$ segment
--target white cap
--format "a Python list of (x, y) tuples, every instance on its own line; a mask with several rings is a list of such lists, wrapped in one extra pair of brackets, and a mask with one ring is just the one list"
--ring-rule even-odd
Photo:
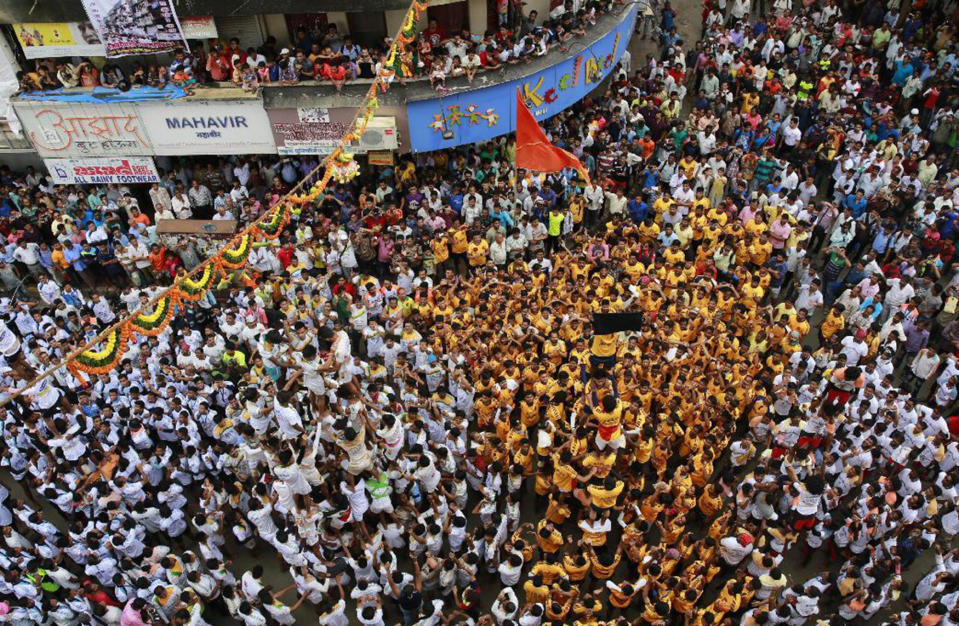
[(911, 115), (919, 115), (919, 111), (917, 108), (913, 108), (910, 112)]
[(290, 54), (290, 50), (287, 48), (283, 48), (282, 50), (281, 48), (280, 54)]

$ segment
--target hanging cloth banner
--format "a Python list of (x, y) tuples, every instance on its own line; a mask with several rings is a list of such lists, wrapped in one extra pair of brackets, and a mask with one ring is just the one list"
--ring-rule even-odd
[(140, 54), (148, 54), (169, 51), (181, 47), (187, 47), (172, 0), (82, 0), (89, 19), (105, 47), (107, 57), (116, 57)]

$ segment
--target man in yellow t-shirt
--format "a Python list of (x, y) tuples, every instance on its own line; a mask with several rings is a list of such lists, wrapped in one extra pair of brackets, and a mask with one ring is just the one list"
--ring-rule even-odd
[(487, 257), (489, 249), (489, 244), (480, 234), (476, 234), (471, 242), (467, 245), (467, 255), (470, 267), (475, 268), (480, 267), (486, 264)]
[(602, 486), (594, 485), (587, 486), (587, 490), (590, 496), (592, 505), (597, 508), (602, 509), (609, 509), (613, 507), (617, 504), (617, 500), (624, 488), (624, 482), (615, 479), (613, 476), (607, 476)]

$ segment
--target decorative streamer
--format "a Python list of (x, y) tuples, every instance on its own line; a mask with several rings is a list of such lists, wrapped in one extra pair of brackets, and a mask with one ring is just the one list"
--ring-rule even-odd
[(130, 320), (127, 325), (129, 330), (138, 334), (148, 336), (155, 336), (161, 334), (165, 329), (172, 317), (176, 308), (176, 304), (178, 292), (172, 291), (161, 297), (152, 313), (139, 315)]
[[(331, 178), (344, 183), (359, 174), (359, 167), (352, 155), (344, 150), (362, 135), (378, 107), (377, 90), (388, 87), (387, 76), (377, 76), (337, 148), (271, 209), (231, 239), (222, 250), (189, 272), (181, 272), (172, 285), (125, 318), (117, 322), (40, 374), (5, 399), (0, 405), (5, 405), (64, 366), (78, 378), (81, 373), (96, 374), (111, 371), (122, 358), (133, 335), (152, 336), (161, 334), (169, 324), (179, 305), (198, 301), (217, 285), (218, 279), (228, 279), (229, 271), (243, 269), (255, 242), (273, 240), (279, 237), (294, 211), (299, 213), (322, 198)], [(428, 7), (428, 3), (414, 0), (411, 5), (387, 55), (387, 66), (392, 67), (406, 52), (407, 45), (415, 38), (419, 18)], [(306, 182), (314, 179), (322, 169), (320, 180), (306, 191)]]
[(73, 362), (67, 365), (73, 369), (78, 370), (91, 374), (105, 373), (113, 369), (124, 354), (129, 337), (129, 333), (125, 325), (111, 327), (106, 336), (101, 350), (84, 350), (78, 354)]

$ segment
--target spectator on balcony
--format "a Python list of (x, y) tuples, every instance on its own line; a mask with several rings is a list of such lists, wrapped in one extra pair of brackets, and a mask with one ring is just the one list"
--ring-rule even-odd
[(257, 72), (251, 68), (247, 63), (244, 63), (240, 71), (240, 84), (245, 92), (252, 92), (257, 90), (259, 85), (258, 76)]
[(301, 26), (296, 29), (295, 36), (295, 46), (305, 54), (309, 54), (313, 47), (314, 46), (318, 45), (304, 27)]
[(372, 57), (368, 48), (363, 47), (361, 50), (359, 57), (356, 62), (357, 74), (360, 78), (371, 79), (375, 77), (375, 62)]
[(375, 76), (379, 77), (381, 90), (384, 94), (390, 85), (396, 78), (396, 73), (394, 69), (386, 64), (387, 59), (386, 55), (381, 54), (377, 62), (374, 67)]
[(89, 59), (84, 59), (77, 67), (77, 71), (79, 78), (80, 86), (85, 87), (93, 87), (99, 85), (99, 70), (91, 63)]
[(325, 35), (322, 42), (323, 46), (331, 48), (333, 52), (340, 53), (343, 46), (344, 41), (338, 32), (336, 24), (329, 24)]
[(227, 51), (227, 55), (231, 62), (232, 67), (234, 67), (238, 64), (246, 63), (247, 59), (246, 53), (240, 46), (239, 38), (234, 37), (229, 40), (229, 50)]
[(79, 86), (79, 78), (76, 67), (68, 61), (60, 59), (58, 59), (55, 65), (57, 78), (64, 88), (71, 88)]
[(462, 66), (469, 83), (472, 83), (476, 73), (482, 64), (482, 60), (481, 55), (477, 54), (475, 46), (471, 46), (468, 52), (462, 59)]
[(174, 59), (170, 65), (170, 71), (171, 75), (176, 74), (178, 71), (190, 77), (194, 77), (194, 59), (182, 49), (177, 49), (174, 54)]
[(510, 63), (517, 63), (521, 60), (527, 63), (530, 61), (530, 57), (536, 49), (533, 35), (530, 35), (518, 40), (513, 46), (511, 55), (507, 62)]
[(316, 69), (314, 64), (300, 48), (296, 49), (296, 64), (299, 68), (298, 73), (298, 79), (301, 81), (306, 81), (315, 79), (317, 75)]
[(420, 37), (417, 50), (418, 60), (418, 68), (420, 72), (428, 74), (431, 69), (434, 55), (432, 46), (427, 39)]
[(573, 4), (572, 0), (565, 0), (565, 2), (554, 7), (549, 13), (550, 22), (554, 23), (559, 23), (564, 15), (574, 13)]
[[(277, 76), (276, 81), (280, 80), (284, 70), (292, 71), (295, 60), (291, 55), (289, 48), (282, 48), (275, 62), (277, 69)], [(274, 75), (271, 71), (271, 77)]]
[(350, 36), (346, 36), (344, 39), (343, 45), (340, 53), (352, 62), (356, 62), (360, 55), (362, 48), (354, 42)]
[(158, 212), (162, 209), (172, 209), (172, 199), (167, 189), (158, 183), (154, 183), (151, 187), (149, 194), (152, 203), (155, 210)]
[(338, 64), (343, 56), (334, 51), (331, 47), (325, 46), (317, 57), (313, 61), (314, 65), (321, 68), (323, 66), (328, 64), (331, 65)]
[(259, 53), (265, 57), (268, 64), (272, 61), (277, 58), (277, 41), (274, 36), (270, 35), (262, 45), (258, 49)]
[(271, 80), (270, 68), (265, 61), (261, 61), (258, 65), (256, 69), (257, 74), (258, 78), (258, 82), (262, 84), (269, 84), (274, 81)]
[(451, 57), (451, 61), (449, 63), (446, 71), (448, 76), (455, 78), (456, 77), (465, 76), (466, 72), (465, 69), (462, 65), (461, 57)]
[(265, 55), (259, 52), (252, 46), (247, 48), (246, 53), (246, 63), (252, 68), (257, 68), (261, 62), (265, 64), (267, 63), (267, 59)]
[(468, 42), (462, 38), (458, 33), (450, 38), (445, 43), (445, 47), (449, 57), (453, 58), (465, 56), (468, 50)]
[(226, 56), (222, 54), (215, 43), (211, 43), (206, 65), (206, 71), (211, 81), (218, 82), (223, 82), (229, 79), (231, 73), (231, 69), (229, 60)]
[(432, 88), (438, 91), (445, 91), (446, 67), (446, 63), (449, 59), (449, 57), (445, 55), (433, 60), (428, 77)]
[(136, 62), (130, 76), (130, 82), (132, 86), (142, 86), (146, 84), (147, 76), (146, 70), (140, 62)]
[(322, 67), (323, 63), (326, 62), (328, 55), (325, 54), (320, 44), (314, 41), (307, 56), (312, 63), (317, 67)]
[(110, 63), (105, 65), (101, 73), (101, 85), (108, 88), (118, 89), (122, 91), (130, 90), (130, 83), (121, 68), (116, 63)]
[(321, 73), (322, 78), (331, 82), (338, 92), (341, 91), (349, 75), (348, 62), (340, 63), (328, 63), (323, 65)]
[(167, 68), (165, 65), (155, 66), (151, 65), (147, 75), (147, 85), (156, 88), (161, 89), (165, 88), (169, 81), (169, 76)]
[(421, 36), (430, 43), (431, 46), (436, 47), (446, 38), (444, 31), (440, 28), (436, 19), (429, 19), (427, 29), (423, 31)]
[(39, 91), (42, 89), (40, 82), (39, 74), (36, 72), (28, 72), (22, 71), (17, 73), (20, 91), (24, 93), (29, 93)]
[(485, 41), (485, 45), (482, 52), (480, 54), (481, 64), (483, 68), (494, 69), (500, 66), (500, 61), (498, 56), (498, 52), (496, 44), (491, 37), (487, 37)]
[(288, 86), (297, 84), (299, 80), (299, 73), (303, 67), (293, 59), (291, 59), (292, 63), (283, 63), (279, 65), (280, 70), (279, 75), (279, 82), (281, 85)]
[(538, 12), (535, 10), (531, 10), (528, 15), (522, 18), (518, 27), (519, 36), (524, 36), (532, 32), (537, 28), (536, 23), (538, 16)]

